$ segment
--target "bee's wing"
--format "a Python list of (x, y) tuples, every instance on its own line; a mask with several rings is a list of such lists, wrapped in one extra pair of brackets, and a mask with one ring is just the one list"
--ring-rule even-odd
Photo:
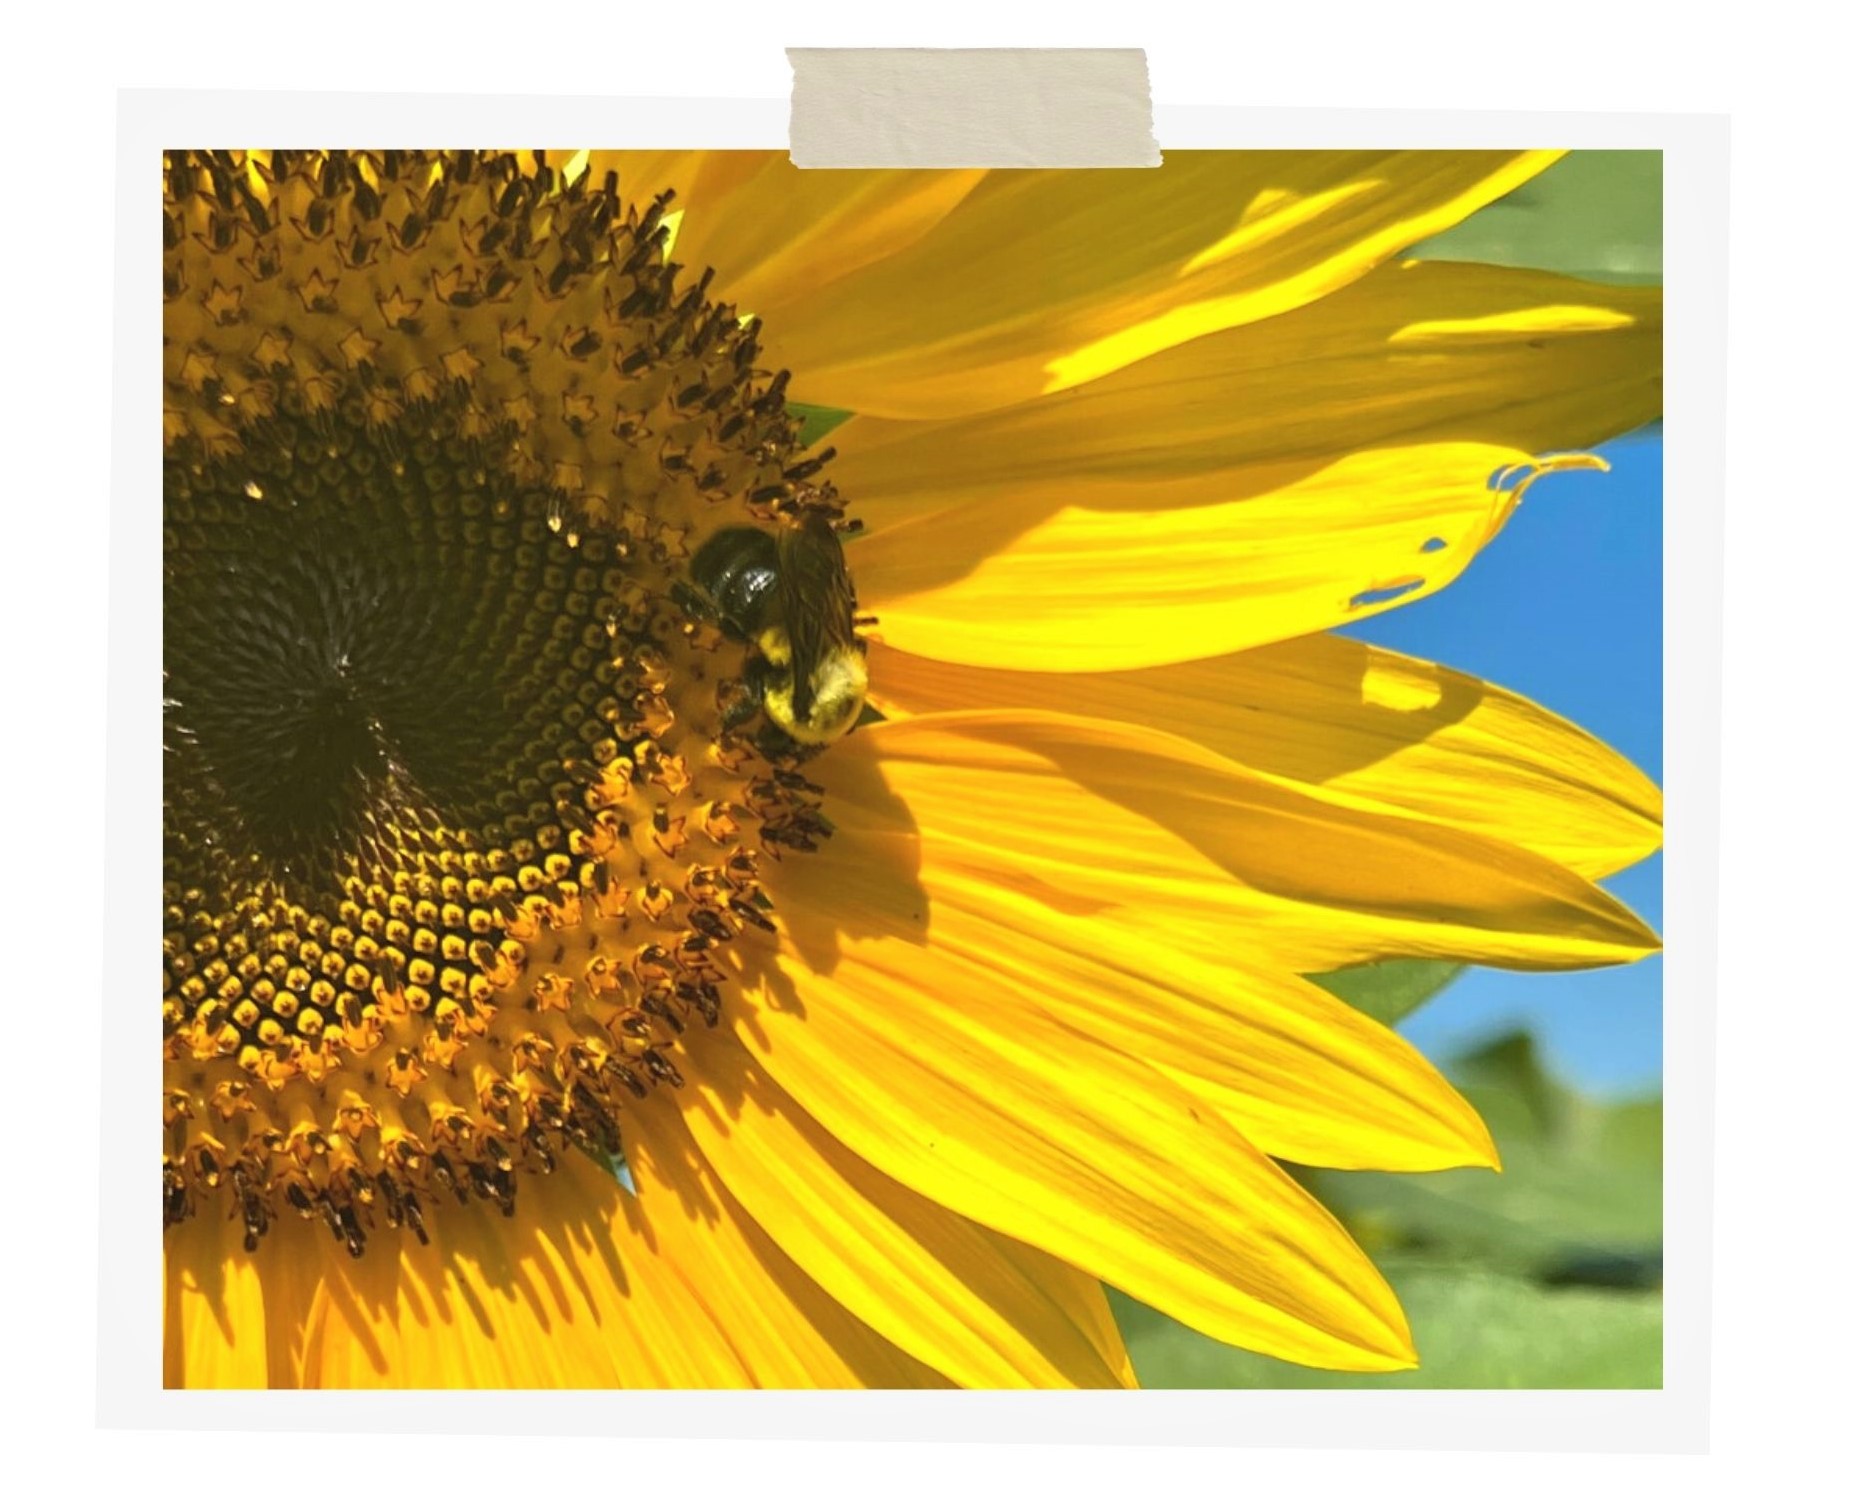
[(822, 517), (812, 516), (798, 526), (785, 526), (778, 535), (779, 585), (782, 614), (790, 638), (794, 712), (803, 720), (814, 702), (811, 679), (814, 668), (832, 652), (853, 642), (854, 593), (838, 538)]

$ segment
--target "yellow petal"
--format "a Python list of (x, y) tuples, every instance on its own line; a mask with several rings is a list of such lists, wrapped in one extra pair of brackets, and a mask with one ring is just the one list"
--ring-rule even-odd
[(634, 1138), (632, 1166), (645, 1216), (643, 1237), (709, 1308), (746, 1368), (754, 1386), (764, 1388), (933, 1388), (949, 1383), (890, 1342), (840, 1304), (789, 1258), (726, 1190), (689, 1135), (675, 1107), (656, 1098), (634, 1110), (628, 1122)]
[(1550, 152), (1296, 153), (1168, 152), (1161, 167), (1149, 172), (1004, 172), (992, 174), (938, 225), (907, 248), (795, 300), (769, 327), (769, 356), (792, 370), (799, 398), (868, 414), (917, 419), (981, 411), (1076, 386), (1191, 338), (1289, 311), (1355, 280), (1381, 262), (1520, 184), (1555, 159)]
[(862, 538), (849, 555), (860, 598), (880, 615), (879, 636), (890, 646), (936, 659), (1037, 671), (1113, 671), (1214, 656), (1343, 625), (1438, 591), (1456, 578), (1499, 529), (1525, 492), (1526, 476), (1511, 488), (1490, 481), (1525, 461), (1519, 450), (1451, 441), (1354, 453), (1329, 463), (1288, 463), (1234, 470), (1231, 499), (1183, 505), (1174, 489), (1128, 494), (1109, 509), (1090, 491), (1070, 505), (1043, 491), (1015, 488), (1001, 497), (928, 510)]
[(1385, 265), (1356, 283), (1289, 315), (1183, 343), (1070, 393), (948, 422), (905, 422), (859, 417), (838, 429), (838, 480), (872, 528), (885, 529), (934, 504), (952, 506), (1015, 488), (1108, 508), (1149, 509), (1137, 496), (1170, 484), (1182, 505), (1234, 496), (1233, 472), (1249, 465), (1332, 458), (1357, 450), (1437, 439), (1481, 442), (1528, 451), (1589, 446), (1656, 417), (1661, 403), (1661, 292), (1656, 288), (1599, 286), (1542, 273), (1485, 266), (1410, 263)]
[[(1137, 904), (1097, 903), (1052, 884), (1013, 850), (923, 836), (914, 870), (904, 866), (905, 843), (886, 830), (848, 823), (802, 868), (787, 868), (781, 879), (790, 899), (803, 880), (823, 907), (841, 891), (872, 891), (867, 910), (913, 910), (918, 919), (890, 929), (975, 970), (974, 987), (1012, 991), (1079, 1033), (1154, 1067), (1214, 1108), (1260, 1150), (1283, 1159), (1345, 1169), (1428, 1170), (1497, 1163), (1486, 1128), (1469, 1104), (1399, 1036), (1297, 976), (1242, 960), (1227, 964), (1151, 937)], [(868, 919), (854, 928), (864, 936), (877, 934)]]
[(1623, 905), (1576, 874), (1525, 849), (1324, 790), (1261, 774), (1174, 735), (1129, 724), (1026, 711), (948, 713), (870, 725), (812, 767), (829, 792), (824, 812), (834, 825), (894, 839), (913, 858), (923, 845), (943, 844), (945, 860), (984, 850), (1027, 871), (1029, 888), (1066, 908), (1121, 907), (1137, 936), (1232, 966), (1266, 959), (1288, 973), (1325, 971), (1387, 956), (1431, 957), (1531, 969), (1586, 967), (1635, 960), (1656, 951), (1656, 937)]
[(923, 1362), (969, 1387), (1117, 1387), (1129, 1381), (1125, 1353), (1102, 1290), (1092, 1278), (1020, 1243), (996, 1234), (906, 1189), (850, 1152), (755, 1067), (740, 1048), (728, 1042), (687, 1048), (684, 1116), (695, 1142), (730, 1191), (784, 1251), (846, 1308)]
[(1315, 635), (1232, 655), (1129, 672), (1054, 674), (951, 665), (877, 646), (870, 655), (871, 699), (886, 712), (900, 715), (992, 707), (1049, 709), (1165, 728), (1256, 770), (1362, 797), (1533, 850), (1591, 879), (1624, 868), (1655, 851), (1661, 841), (1662, 795), (1641, 771), (1588, 733), (1522, 697), (1463, 673), (1337, 636)]
[[(645, 1237), (647, 1211), (675, 1192), (671, 1184), (644, 1171), (642, 1200), (634, 1200), (583, 1156), (563, 1155), (554, 1174), (528, 1177), (511, 1220), (481, 1205), (442, 1201), (431, 1207), (430, 1246), (419, 1245), (407, 1231), (374, 1233), (362, 1257), (354, 1261), (311, 1224), (301, 1225), (321, 1259), (322, 1274), (309, 1319), (305, 1382), (322, 1387), (578, 1388), (589, 1387), (747, 1387), (753, 1375), (712, 1308), (680, 1274), (672, 1244), (651, 1244)], [(771, 1286), (752, 1283), (741, 1294), (773, 1294)]]
[[(1413, 1358), (1401, 1312), (1387, 1286), (1336, 1222), (1216, 1114), (1150, 1068), (1053, 1021), (1016, 994), (984, 984), (980, 968), (898, 934), (917, 913), (879, 908), (880, 889), (844, 887), (803, 859), (789, 862), (786, 910), (819, 950), (809, 956), (783, 941), (763, 956), (734, 1012), (735, 1029), (764, 1070), (847, 1146), (915, 1192), (1077, 1266), (1218, 1339), (1318, 1366), (1379, 1371), (1409, 1365)], [(853, 921), (873, 925), (868, 935), (842, 934)]]
[(434, 1248), (386, 1234), (355, 1261), (322, 1244), (324, 1274), (312, 1307), (306, 1381), (328, 1387), (787, 1387), (930, 1382), (930, 1376), (830, 1302), (689, 1165), (671, 1157), (672, 1129), (648, 1106), (633, 1123), (635, 1198), (578, 1155), (563, 1157), (554, 1175), (529, 1177), (514, 1219), (502, 1220), (484, 1209), (438, 1206)]
[(716, 272), (713, 293), (770, 322), (791, 301), (913, 244), (946, 216), (985, 174), (980, 171), (799, 170), (784, 152), (710, 152), (690, 192), (681, 231), (679, 259), (692, 268), (710, 267)]
[(250, 1254), (243, 1249), (239, 1223), (206, 1211), (164, 1230), (164, 1387), (232, 1389), (290, 1386), (296, 1383), (303, 1307), (298, 1274), (277, 1255)]

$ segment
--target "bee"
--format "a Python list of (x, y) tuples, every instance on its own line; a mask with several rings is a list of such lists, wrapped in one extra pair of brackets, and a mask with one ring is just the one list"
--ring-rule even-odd
[(863, 643), (854, 636), (855, 594), (838, 537), (823, 516), (811, 514), (776, 529), (730, 526), (709, 537), (689, 563), (689, 583), (677, 585), (678, 602), (748, 650), (736, 699), (724, 712), (724, 728), (735, 728), (763, 711), (771, 727), (755, 737), (763, 752), (799, 756), (816, 752), (851, 730), (863, 710), (868, 684)]

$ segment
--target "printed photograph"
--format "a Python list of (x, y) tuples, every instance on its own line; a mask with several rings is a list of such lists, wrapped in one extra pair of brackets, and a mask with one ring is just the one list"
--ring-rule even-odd
[(1172, 151), (1149, 170), (797, 170), (783, 151), (196, 150), (162, 155), (163, 1381), (171, 1389), (1654, 1388), (1662, 1385), (1662, 156), (1619, 151)]

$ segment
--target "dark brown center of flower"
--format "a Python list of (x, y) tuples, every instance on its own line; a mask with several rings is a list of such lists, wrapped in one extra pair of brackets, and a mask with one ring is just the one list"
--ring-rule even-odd
[(584, 558), (554, 540), (548, 525), (551, 496), (489, 468), (484, 452), (449, 435), (456, 415), (441, 404), (371, 433), (355, 411), (337, 411), (318, 434), (287, 416), (262, 421), (246, 434), (245, 464), (225, 464), (199, 482), (178, 471), (168, 484), (165, 625), (167, 719), (174, 778), (195, 802), (182, 814), (223, 829), (290, 890), (331, 888), (362, 867), (413, 873), (448, 850), (506, 851), (509, 873), (566, 844), (561, 810), (577, 789), (566, 768), (625, 717), (604, 621), (628, 582), (626, 569), (597, 549)]
[(175, 1222), (216, 1201), (241, 1219), (250, 1248), (286, 1212), (323, 1222), (355, 1254), (374, 1225), (428, 1232), (429, 1202), (481, 1196), (512, 1212), (521, 1178), (569, 1147), (618, 1156), (630, 1099), (681, 1081), (680, 1035), (719, 1018), (726, 970), (718, 952), (748, 925), (770, 926), (761, 860), (824, 835), (811, 793), (770, 731), (724, 728), (722, 703), (745, 699), (745, 650), (693, 617), (685, 565), (704, 539), (729, 525), (778, 527), (840, 512), (784, 407), (784, 381), (757, 374), (757, 329), (675, 279), (655, 207), (640, 215), (603, 186), (507, 155), (242, 156), (172, 155), (166, 170), (165, 747), (165, 1216)]

